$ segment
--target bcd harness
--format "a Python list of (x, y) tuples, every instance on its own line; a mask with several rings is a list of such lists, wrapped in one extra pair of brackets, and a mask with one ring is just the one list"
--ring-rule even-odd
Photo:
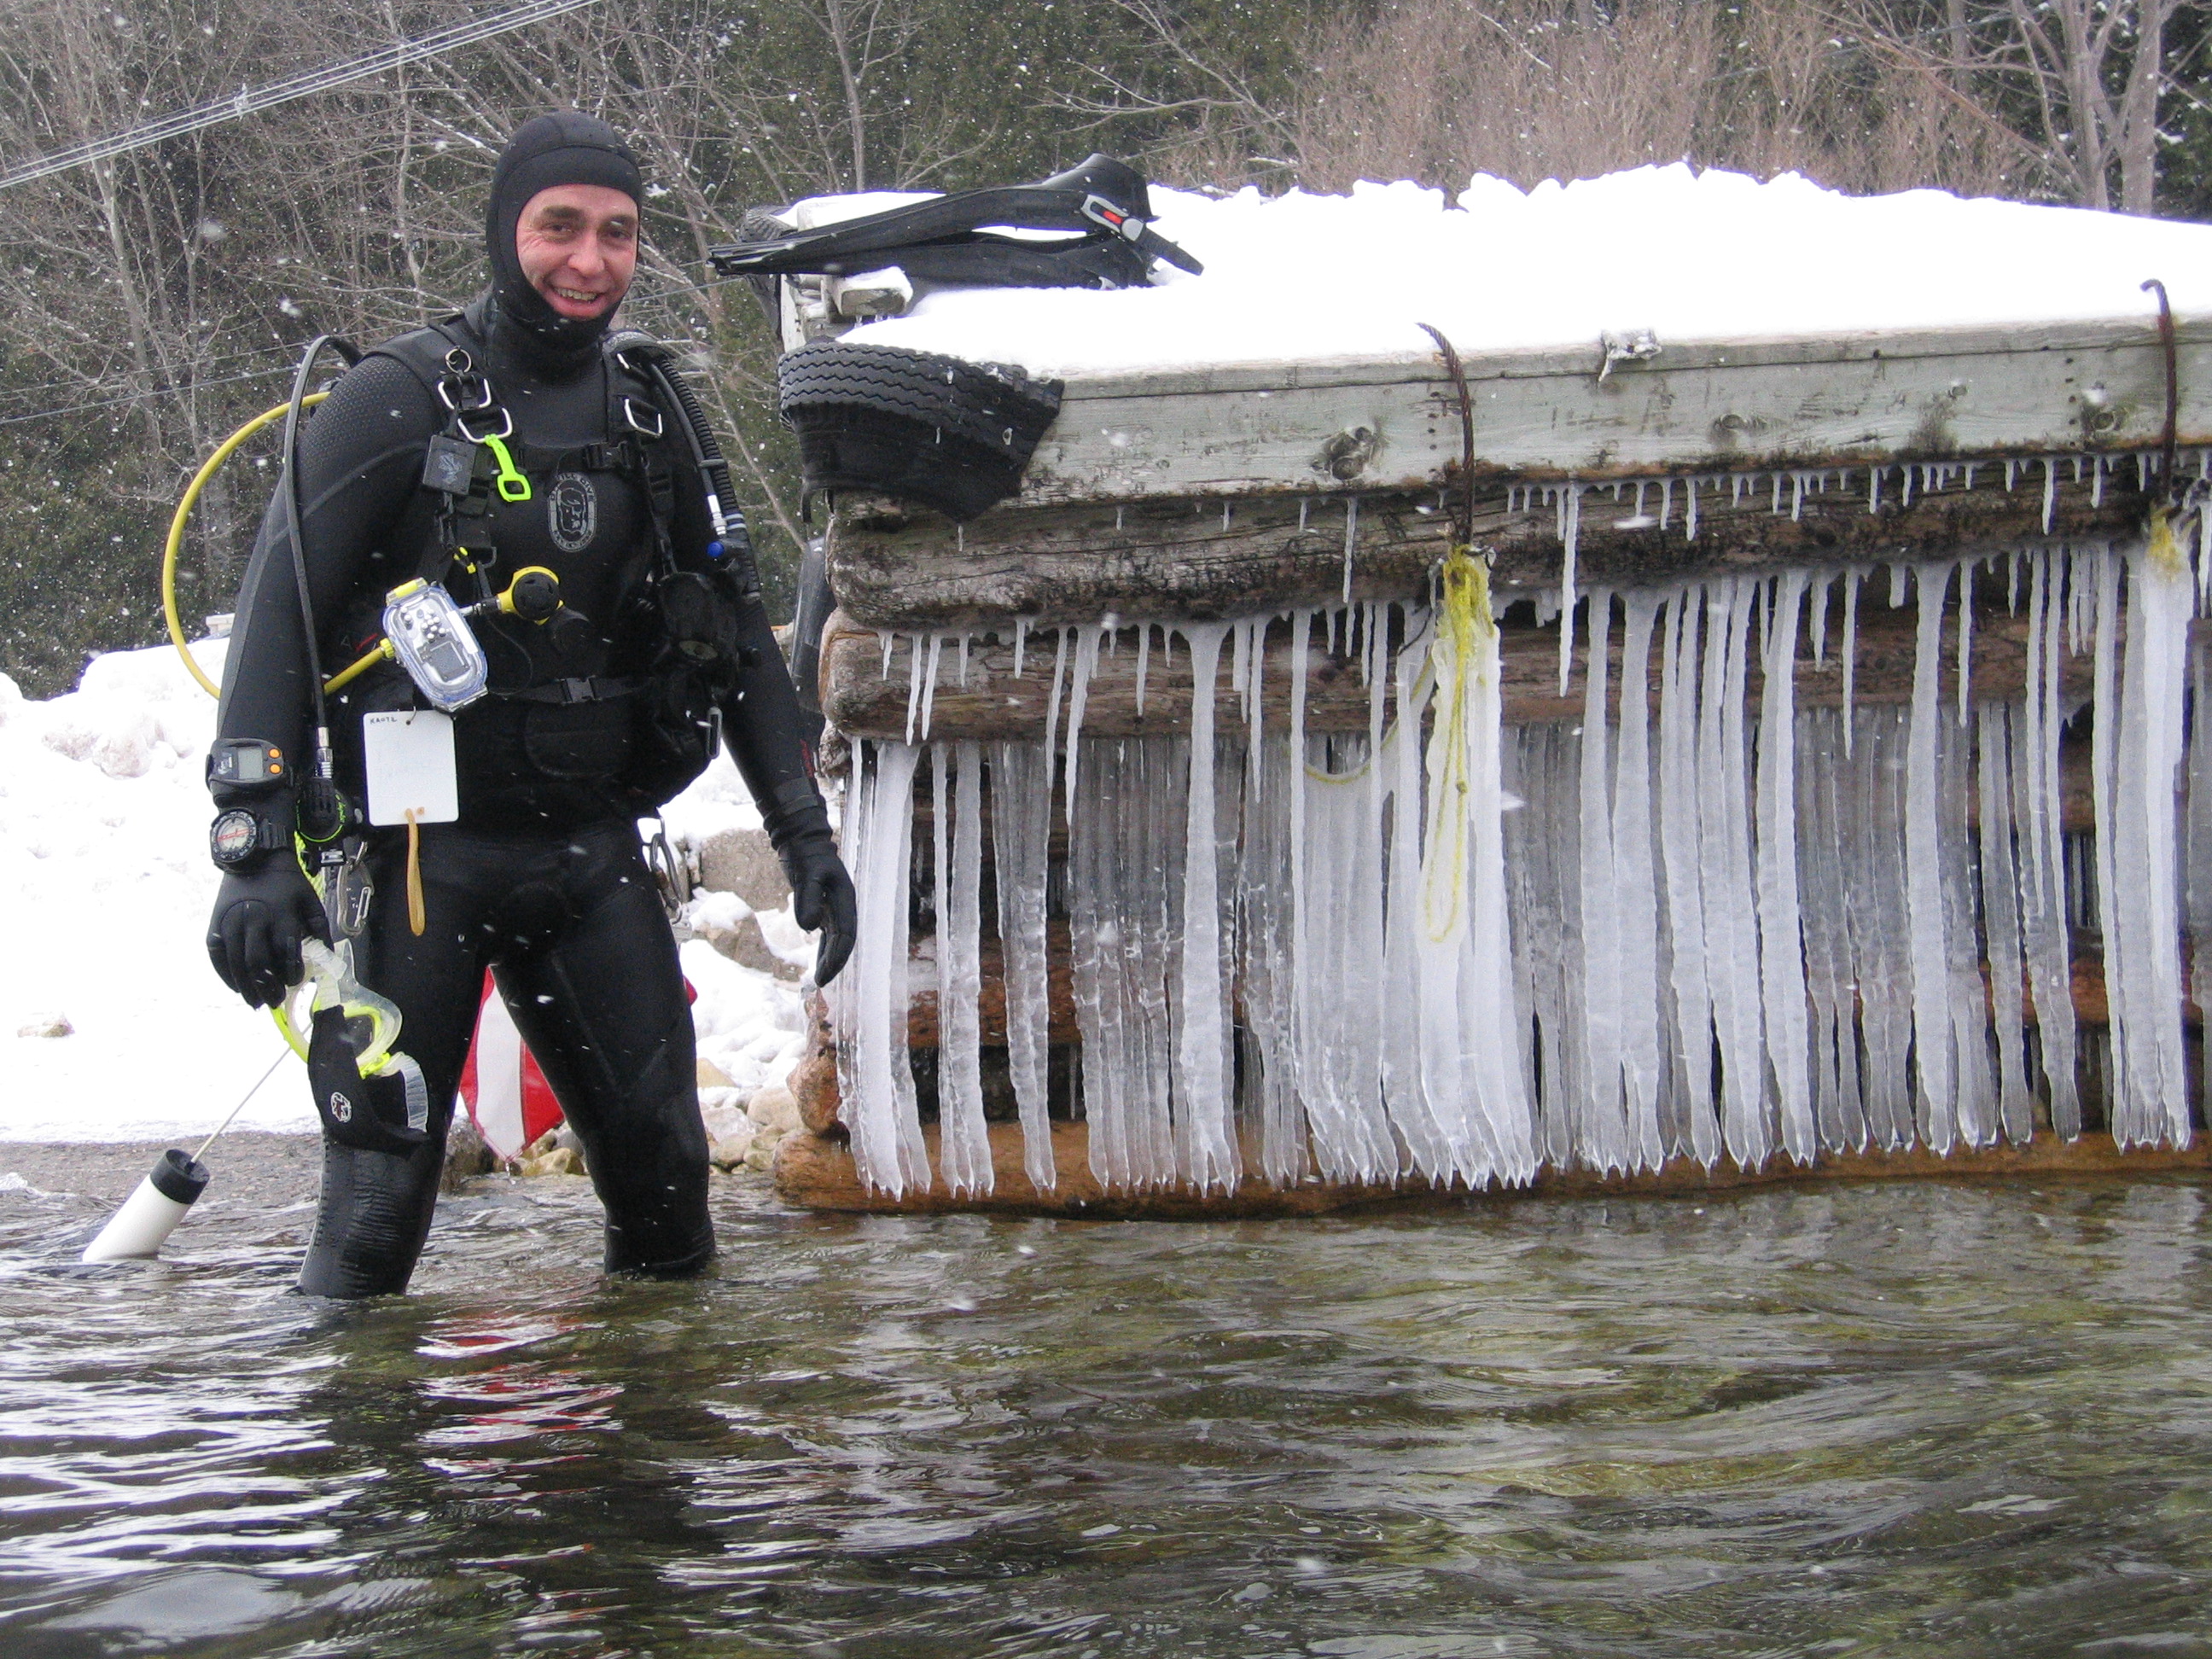
[[(701, 406), (672, 369), (665, 346), (635, 331), (608, 338), (602, 360), (606, 378), (606, 441), (582, 445), (539, 446), (515, 439), (514, 420), (480, 364), (483, 349), (463, 314), (453, 314), (375, 349), (404, 365), (436, 398), (446, 423), (429, 441), (419, 483), (431, 494), (431, 528), (416, 562), (416, 584), (467, 584), (477, 594), (471, 614), (505, 611), (554, 630), (588, 631), (591, 623), (562, 606), (531, 616), (515, 604), (515, 580), (534, 573), (508, 573), (508, 592), (493, 595), (501, 556), (490, 519), (493, 499), (515, 505), (534, 497), (533, 479), (567, 471), (614, 471), (640, 487), (653, 537), (653, 560), (644, 591), (654, 635), (645, 672), (543, 677), (522, 686), (486, 689), (500, 700), (564, 706), (639, 698), (637, 764), (621, 778), (632, 799), (659, 805), (701, 773), (719, 746), (722, 699), (755, 654), (738, 639), (746, 607), (761, 604), (761, 584), (744, 517), (730, 500), (730, 477)], [(670, 442), (684, 440), (706, 500), (708, 568), (696, 572), (678, 564), (673, 536), (678, 474)]]

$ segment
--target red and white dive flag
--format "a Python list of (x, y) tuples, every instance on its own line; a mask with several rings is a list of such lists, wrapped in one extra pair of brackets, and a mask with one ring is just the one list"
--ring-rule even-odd
[(471, 1053), (465, 1065), (460, 1086), (462, 1097), (484, 1141), (498, 1157), (509, 1159), (563, 1121), (563, 1113), (540, 1068), (526, 1047), (489, 970), (484, 975), (479, 1018)]

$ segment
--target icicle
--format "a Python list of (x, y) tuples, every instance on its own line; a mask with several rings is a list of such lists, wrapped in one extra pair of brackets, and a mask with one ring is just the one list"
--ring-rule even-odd
[(1844, 753), (1847, 759), (1853, 754), (1853, 721), (1858, 597), (1861, 584), (1866, 573), (1863, 567), (1851, 567), (1845, 574), (1844, 635), (1841, 644), (1842, 678), (1842, 717), (1844, 724)]
[(2057, 497), (2057, 477), (2055, 459), (2047, 456), (2041, 459), (2044, 472), (2044, 486), (2042, 503), (2041, 532), (2045, 538), (2051, 535), (2054, 519)]
[(848, 996), (854, 1092), (843, 1110), (858, 1172), (865, 1185), (899, 1196), (909, 1187), (923, 1190), (932, 1182), (916, 1108), (907, 1035), (908, 1022), (907, 930), (913, 780), (920, 751), (908, 744), (863, 743), (855, 769), (864, 770), (854, 860), (857, 873), (858, 925)]
[(1806, 574), (1793, 568), (1778, 577), (1774, 618), (1765, 638), (1764, 684), (1758, 750), (1758, 908), (1764, 1019), (1769, 1054), (1778, 1091), (1781, 1135), (1784, 1147), (1801, 1166), (1813, 1162), (1817, 1147), (1808, 1066), (1808, 1002), (1800, 915), (1796, 830), (1795, 665)]
[[(2191, 1130), (2181, 1014), (2176, 788), (2185, 751), (2185, 669), (2193, 588), (2184, 558), (2163, 515), (2153, 518), (2148, 540), (2127, 549), (2129, 611), (2117, 752), (2110, 769), (2112, 815), (2099, 813), (2098, 842), (2111, 842), (2114, 903), (2102, 910), (2113, 1051), (2119, 1084), (2112, 1126), (2119, 1145), (2191, 1144)], [(2107, 580), (2100, 592), (2100, 655), (2106, 649), (2108, 610), (2116, 608), (2117, 582)]]
[(1620, 949), (1621, 925), (1617, 900), (1607, 738), (1607, 655), (1612, 604), (1610, 592), (1595, 587), (1589, 595), (1583, 716), (1580, 735), (1580, 915), (1583, 963), (1584, 1111), (1576, 1151), (1587, 1166), (1608, 1172), (1630, 1167), (1627, 1126), (1622, 1095)]
[(930, 637), (927, 666), (924, 676), (921, 701), (920, 735), (926, 741), (929, 736), (933, 712), (934, 696), (939, 678), (943, 643), (943, 635), (933, 633)]
[(1910, 732), (1907, 744), (1905, 823), (1907, 892), (1912, 984), (1915, 1052), (1924, 1138), (1937, 1152), (1948, 1154), (1957, 1135), (1942, 877), (1942, 849), (1939, 818), (1937, 702), (1942, 624), (1949, 576), (1948, 568), (1922, 568)]
[(1900, 503), (1901, 509), (1909, 509), (1911, 504), (1917, 468), (1915, 464), (1907, 463), (1900, 467), (1902, 477)]
[(970, 634), (963, 630), (958, 637), (958, 683), (963, 690), (967, 688), (968, 684), (970, 653)]
[(1993, 703), (1979, 710), (1978, 852), (1982, 911), (1988, 946), (1990, 1004), (1998, 1046), (1998, 1106), (2005, 1139), (2014, 1145), (2024, 1145), (2032, 1136), (2034, 1120), (2026, 1083), (2024, 1009), (2027, 993), (2021, 944), (2021, 902), (2023, 885), (2015, 867), (2013, 761), (2013, 709)]
[(1352, 604), (1355, 554), (1360, 499), (1356, 494), (1347, 498), (1343, 556), (1343, 580), (1342, 603), (1348, 607)]
[(2076, 1076), (2076, 1032), (2069, 954), (2060, 771), (2063, 605), (2062, 556), (2047, 548), (2036, 550), (2030, 585), (2026, 761), (2018, 772), (2018, 817), (2027, 827), (2022, 912), (2026, 955), (2037, 1015), (2038, 1037), (2054, 1127), (2062, 1139), (2072, 1140), (2082, 1131)]
[[(980, 1066), (980, 906), (981, 866), (980, 745), (964, 743), (932, 745), (934, 874), (938, 927), (937, 939), (940, 1160), (946, 1184), (955, 1196), (981, 1195), (993, 1190), (994, 1171), (983, 1107)], [(947, 776), (957, 758), (957, 783)]]
[(1825, 573), (1815, 579), (1813, 586), (1814, 605), (1810, 630), (1814, 661), (1816, 665), (1825, 663), (1827, 622), (1833, 577)]
[(1136, 716), (1141, 720), (1145, 712), (1152, 628), (1151, 623), (1139, 623), (1134, 684), (1134, 705)]
[(909, 684), (905, 726), (905, 740), (908, 745), (915, 744), (925, 680), (926, 659), (922, 635), (915, 635), (909, 650)]
[(1222, 509), (1221, 529), (1225, 533), (1231, 526), (1231, 502), (1225, 499), (1223, 503)]
[(1087, 708), (1088, 686), (1097, 667), (1099, 644), (1104, 632), (1103, 626), (1097, 629), (1086, 627), (1077, 630), (1063, 630), (1063, 641), (1067, 631), (1076, 632), (1076, 647), (1070, 681), (1067, 726), (1064, 748), (1065, 812), (1073, 823), (1079, 758), (1079, 744)]
[(2094, 459), (2092, 480), (2091, 505), (2094, 509), (2102, 507), (2107, 467), (2106, 457), (2100, 453)]
[(1698, 479), (1694, 476), (1687, 481), (1687, 498), (1686, 508), (1686, 542), (1695, 542), (1698, 522)]
[(1792, 496), (1790, 516), (1792, 522), (1802, 522), (1802, 513), (1806, 493), (1806, 476), (1802, 471), (1792, 473)]
[(1968, 722), (1972, 686), (1972, 653), (1975, 562), (1963, 560), (1960, 564), (1960, 595), (1958, 614), (1957, 678), (1958, 723), (1964, 729)]
[(1877, 515), (1880, 508), (1881, 486), (1887, 467), (1877, 465), (1869, 468), (1869, 515)]
[(1723, 1126), (1727, 1147), (1741, 1169), (1760, 1168), (1770, 1150), (1765, 1109), (1765, 1063), (1756, 910), (1748, 809), (1749, 763), (1743, 715), (1749, 625), (1759, 602), (1759, 584), (1735, 578), (1708, 587), (1710, 637), (1705, 653), (1699, 716), (1699, 764), (1710, 797), (1700, 825), (1703, 895), (1707, 908), (1707, 959), (1713, 978), (1716, 1023), (1723, 1059)]
[(1048, 861), (1052, 798), (1052, 751), (1049, 744), (1000, 743), (991, 750), (992, 827), (999, 928), (1002, 951), (1009, 1071), (1024, 1133), (1025, 1175), (1039, 1192), (1049, 1192), (1057, 1185), (1048, 1112), (1049, 973), (1047, 943)]
[(1067, 629), (1054, 629), (1055, 645), (1054, 660), (1048, 703), (1043, 744), (1048, 757), (1047, 785), (1048, 790), (1051, 774), (1049, 758), (1057, 753), (1057, 738), (1067, 653)]
[(1571, 668), (1581, 494), (1588, 486), (1570, 482), (1560, 490), (1559, 532), (1563, 545), (1563, 564), (1560, 592), (1559, 696), (1567, 696)]
[(1698, 748), (1698, 635), (1705, 594), (1686, 586), (1674, 597), (1662, 665), (1660, 755), (1660, 839), (1669, 931), (1669, 983), (1674, 1015), (1674, 1053), (1683, 1075), (1680, 1097), (1687, 1121), (1686, 1151), (1710, 1170), (1723, 1150), (1713, 1109), (1714, 1008), (1709, 974), (1701, 860), (1701, 814), (1705, 799)]
[(890, 678), (890, 665), (896, 638), (896, 633), (884, 630), (878, 630), (878, 636), (882, 650), (882, 661), (879, 678), (886, 681)]
[(1215, 708), (1220, 648), (1228, 623), (1186, 624), (1193, 665), (1193, 698), (1182, 914), (1182, 955), (1179, 1079), (1182, 1093), (1182, 1168), (1187, 1179), (1201, 1190), (1234, 1191), (1240, 1176), (1231, 1107), (1230, 1027), (1220, 925), (1216, 823)]
[(1297, 525), (1298, 532), (1302, 534), (1307, 531), (1310, 498), (1301, 497), (1299, 503), (1299, 507)]
[(1843, 826), (1850, 771), (1840, 757), (1840, 721), (1832, 710), (1804, 710), (1796, 721), (1798, 805), (1797, 856), (1807, 990), (1811, 1012), (1811, 1077), (1817, 1131), (1821, 1146), (1831, 1151), (1857, 1150), (1864, 1146), (1866, 1128), (1856, 1065), (1856, 1032), (1849, 949), (1850, 911)]
[(1945, 998), (1950, 1025), (1955, 1125), (1959, 1139), (1970, 1147), (1984, 1148), (1996, 1143), (1999, 1130), (1996, 1081), (1992, 1071), (1989, 988), (1984, 975), (1982, 929), (1973, 882), (1974, 846), (1968, 823), (1972, 809), (1971, 736), (1955, 722), (1946, 722), (1938, 735), (1938, 833), (1946, 974)]
[(2017, 464), (2014, 459), (2007, 458), (2003, 463), (2005, 483), (2003, 487), (2008, 494), (2015, 489)]
[(1017, 679), (1023, 678), (1026, 638), (1030, 625), (1028, 617), (1018, 615), (1015, 620), (1015, 635), (1012, 676)]
[[(2185, 916), (2192, 942), (2191, 994), (2201, 1008), (2212, 998), (2212, 735), (2200, 724), (2191, 734), (2187, 761), (2188, 787), (2185, 851)], [(2198, 721), (2212, 720), (2212, 653), (2200, 641), (2191, 647), (2192, 719)], [(2212, 1020), (2203, 1021), (2204, 1055), (2198, 1075), (2212, 1079)]]
[(1662, 532), (1667, 528), (1672, 514), (1674, 480), (1671, 476), (1661, 480), (1662, 497), (1658, 528)]
[(1655, 832), (1650, 784), (1651, 750), (1650, 726), (1650, 649), (1660, 599), (1646, 590), (1626, 600), (1612, 821), (1615, 898), (1620, 917), (1620, 1029), (1631, 1167), (1656, 1170), (1666, 1158), (1659, 1115), (1665, 1061), (1659, 962), (1657, 892), (1653, 862)]

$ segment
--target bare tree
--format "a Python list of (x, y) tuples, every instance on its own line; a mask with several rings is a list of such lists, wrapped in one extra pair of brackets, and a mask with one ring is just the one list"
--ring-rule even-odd
[(1917, 58), (1870, 53), (1837, 36), (1832, 20), (1810, 0), (1746, 0), (1726, 9), (1688, 0), (1621, 0), (1605, 15), (1586, 0), (1387, 0), (1371, 17), (1346, 17), (1318, 34), (1304, 94), (1293, 114), (1297, 177), (1308, 185), (1340, 189), (1357, 179), (1413, 177), (1450, 187), (1482, 171), (1526, 185), (1685, 159), (1768, 175), (1793, 169), (1841, 189), (1887, 190), (1929, 184), (1978, 192), (2004, 187), (2018, 149), (1949, 97), (1948, 84)]
[(1939, 32), (1917, 7), (1891, 0), (1844, 0), (1838, 18), (1890, 61), (1919, 76), (1997, 143), (2014, 150), (2020, 171), (2039, 174), (2049, 193), (2083, 206), (2148, 214), (2155, 207), (2161, 101), (2175, 88), (2165, 40), (2181, 0), (1948, 0)]

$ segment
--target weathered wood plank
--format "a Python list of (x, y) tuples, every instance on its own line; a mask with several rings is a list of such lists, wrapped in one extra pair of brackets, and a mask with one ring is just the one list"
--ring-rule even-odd
[[(1358, 495), (1158, 501), (994, 511), (963, 528), (927, 511), (872, 498), (847, 498), (832, 520), (827, 545), (831, 581), (848, 615), (870, 627), (943, 629), (989, 625), (1018, 615), (1040, 622), (1096, 622), (1102, 615), (1209, 619), (1342, 601), (1347, 583), (1358, 600), (1420, 596), (1450, 533), (1435, 489)], [(2141, 521), (2145, 505), (2132, 453), (2098, 473), (2094, 459), (2057, 463), (2046, 520), (2044, 465), (1986, 461), (1888, 469), (1877, 488), (1868, 468), (1583, 487), (1576, 496), (1577, 569), (1584, 585), (1643, 586), (1716, 570), (1954, 556), (1966, 548), (2004, 545), (2045, 533), (2076, 538), (2125, 533)], [(1476, 541), (1493, 555), (1493, 586), (1503, 592), (1557, 586), (1562, 574), (1564, 507), (1557, 492), (1517, 485), (1477, 489)]]
[[(2106, 322), (1739, 341), (1664, 342), (1661, 356), (1599, 376), (1600, 347), (1472, 354), (1466, 364), (1475, 404), (1479, 473), (1589, 477), (1939, 458), (1964, 453), (2028, 455), (2154, 442), (2162, 424), (2165, 371), (2151, 308)], [(1412, 354), (1369, 360), (1068, 377), (1061, 414), (1036, 450), (1019, 500), (1023, 505), (1267, 491), (1413, 489), (1439, 483), (1461, 459), (1455, 403), (1433, 355)], [(2182, 441), (2212, 442), (2212, 318), (2179, 319)]]
[[(923, 635), (894, 635), (887, 667), (882, 634), (857, 628), (838, 612), (825, 630), (822, 659), (821, 704), (830, 721), (850, 738), (1041, 739), (1051, 701), (1058, 630), (1031, 630), (1020, 676), (1015, 675), (1012, 629), (1003, 627), (969, 638), (967, 684), (959, 683), (957, 651), (943, 647), (934, 694), (924, 702), (913, 697), (915, 653), (927, 653)], [(1112, 651), (1103, 649), (1086, 688), (1083, 732), (1095, 736), (1171, 735), (1188, 730), (1193, 692), (1188, 647), (1164, 648), (1166, 629), (1153, 624), (1139, 707), (1137, 628), (1117, 629)], [(1511, 725), (1583, 718), (1587, 629), (1564, 698), (1559, 694), (1557, 623), (1537, 625), (1531, 603), (1510, 608), (1500, 625), (1506, 720)], [(1853, 701), (1868, 705), (1910, 701), (1916, 651), (1914, 609), (1888, 607), (1885, 584), (1876, 581), (1862, 590), (1853, 678)], [(1985, 576), (1980, 585), (1972, 645), (1972, 693), (1977, 698), (2019, 698), (2026, 690), (2027, 619), (2004, 611), (2002, 586)], [(1310, 731), (1365, 731), (1370, 721), (1370, 696), (1355, 655), (1329, 654), (1322, 629), (1316, 626), (1310, 647), (1304, 720)], [(1841, 602), (1830, 605), (1824, 657), (1814, 662), (1809, 638), (1802, 644), (1796, 677), (1800, 706), (1838, 706), (1844, 701)], [(1290, 697), (1291, 624), (1279, 619), (1267, 633), (1261, 675), (1262, 720), (1271, 732), (1286, 729)], [(1248, 722), (1224, 652), (1215, 700), (1218, 730), (1232, 739)], [(1956, 618), (1947, 623), (1940, 674), (1944, 696), (1955, 696)], [(2063, 672), (2069, 695), (2088, 692), (2088, 660), (2069, 658)], [(1607, 638), (1616, 714), (1622, 630), (1617, 617)], [(1747, 696), (1755, 706), (1764, 679), (1756, 662), (1747, 667)], [(1649, 671), (1656, 714), (1658, 665), (1656, 652)], [(1063, 684), (1060, 731), (1065, 733), (1068, 691)], [(1385, 687), (1384, 718), (1395, 717), (1394, 700)]]
[[(1902, 1152), (1826, 1153), (1808, 1169), (1779, 1158), (1755, 1171), (1723, 1162), (1710, 1170), (1689, 1159), (1676, 1159), (1654, 1173), (1608, 1176), (1585, 1170), (1546, 1171), (1528, 1188), (1437, 1191), (1423, 1182), (1365, 1187), (1319, 1182), (1279, 1189), (1249, 1174), (1234, 1192), (1201, 1194), (1182, 1188), (1147, 1193), (1109, 1192), (1089, 1168), (1087, 1125), (1055, 1121), (1053, 1139), (1058, 1184), (1048, 1192), (1033, 1188), (1024, 1174), (1022, 1133), (1016, 1124), (989, 1127), (995, 1190), (981, 1199), (955, 1198), (942, 1183), (896, 1198), (861, 1185), (848, 1143), (834, 1136), (793, 1134), (778, 1148), (774, 1176), (780, 1196), (801, 1207), (842, 1212), (917, 1213), (959, 1212), (1097, 1218), (1213, 1219), (1306, 1215), (1360, 1208), (1449, 1208), (1526, 1199), (1686, 1194), (1829, 1181), (1858, 1182), (1902, 1179), (2017, 1180), (2212, 1173), (2212, 1142), (2184, 1150), (2119, 1151), (2109, 1135), (2091, 1133), (2068, 1143), (2045, 1131), (2026, 1146), (1958, 1150), (1945, 1158), (1921, 1147)], [(922, 1132), (933, 1172), (939, 1167), (938, 1127), (928, 1124)]]

